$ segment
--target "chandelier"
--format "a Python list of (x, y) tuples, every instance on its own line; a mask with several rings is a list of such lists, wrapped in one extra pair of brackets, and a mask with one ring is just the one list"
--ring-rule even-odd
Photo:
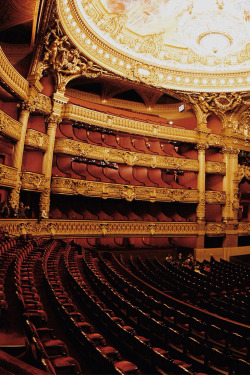
[(201, 55), (210, 55), (216, 57), (223, 57), (230, 54), (234, 54), (243, 49), (249, 41), (249, 35), (250, 29), (248, 17), (249, 17), (248, 11), (244, 7), (244, 3), (237, 7), (234, 1), (215, 0), (211, 1), (192, 0), (188, 2), (187, 9), (178, 20), (178, 32), (183, 36), (184, 42), (187, 46), (192, 49), (197, 53)]

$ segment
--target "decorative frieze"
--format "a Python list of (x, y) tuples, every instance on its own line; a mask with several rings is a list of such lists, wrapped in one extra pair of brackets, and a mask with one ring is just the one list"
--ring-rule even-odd
[(206, 234), (212, 236), (220, 235), (224, 235), (226, 232), (226, 224), (224, 223), (216, 222), (212, 222), (210, 223), (206, 223), (205, 228)]
[(45, 178), (43, 174), (36, 173), (27, 171), (22, 171), (21, 176), (21, 180), (22, 186), (21, 184), (22, 189), (26, 190), (39, 191), (43, 191), (45, 182)]
[(242, 235), (250, 235), (250, 223), (248, 222), (239, 222), (238, 227), (238, 233)]
[(33, 129), (27, 129), (25, 140), (25, 145), (27, 145), (41, 150), (46, 151), (48, 146), (48, 135)]
[(207, 161), (205, 165), (205, 169), (206, 173), (208, 173), (224, 175), (226, 174), (226, 166), (224, 162)]
[[(194, 222), (160, 222), (130, 221), (110, 221), (82, 220), (69, 220), (45, 219), (39, 222), (33, 219), (0, 219), (0, 225), (4, 231), (10, 233), (14, 236), (30, 233), (34, 236), (66, 238), (79, 237), (131, 237), (179, 237), (196, 236), (198, 233), (198, 223)], [(205, 224), (205, 234), (211, 236), (224, 236), (227, 231), (225, 223), (210, 222)], [(250, 223), (246, 222), (242, 222), (237, 229), (233, 232), (240, 235), (245, 235), (250, 234)]]
[(233, 137), (231, 136), (224, 136), (216, 134), (209, 134), (208, 137), (208, 143), (210, 147), (215, 147), (222, 148), (227, 144), (231, 145), (232, 146), (236, 149), (242, 149), (240, 150), (250, 151), (250, 146), (249, 139), (247, 139), (239, 134), (238, 135)]
[(206, 191), (205, 195), (206, 199), (206, 203), (215, 204), (225, 204), (226, 202), (226, 193), (223, 191)]
[(119, 199), (123, 198), (129, 201), (136, 200), (150, 201), (153, 202), (157, 201), (174, 202), (173, 201), (194, 203), (198, 202), (199, 196), (198, 190), (182, 189), (178, 189), (160, 188), (118, 184), (110, 183), (106, 183), (58, 177), (52, 177), (52, 182), (51, 191), (55, 194), (78, 195), (82, 195), (86, 196)]
[(17, 172), (16, 168), (10, 167), (6, 165), (0, 164), (0, 186), (13, 187), (13, 189), (16, 185), (17, 177)]
[(182, 235), (195, 236), (197, 233), (197, 223), (183, 222), (150, 222), (152, 223), (140, 221), (135, 222), (127, 221), (106, 221), (104, 222), (92, 220), (43, 220), (39, 223), (35, 220), (6, 220), (2, 221), (0, 218), (0, 226), (2, 226), (4, 231), (11, 233), (13, 235), (17, 235), (29, 233), (35, 236), (49, 237), (53, 236), (61, 238), (66, 237), (70, 238), (75, 237), (134, 237), (145, 237), (154, 236), (158, 237), (173, 236), (184, 236)]
[(21, 130), (22, 126), (21, 123), (15, 120), (1, 110), (0, 111), (0, 134), (6, 135), (8, 137), (15, 140), (19, 140), (21, 136)]

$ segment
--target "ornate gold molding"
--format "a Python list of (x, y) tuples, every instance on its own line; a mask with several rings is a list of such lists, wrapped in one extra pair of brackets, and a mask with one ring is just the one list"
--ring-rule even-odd
[[(67, 238), (100, 237), (149, 237), (153, 236), (158, 237), (178, 237), (197, 236), (199, 232), (199, 225), (195, 222), (169, 222), (115, 221), (77, 220), (69, 220), (47, 219), (40, 222), (34, 219), (0, 219), (0, 225), (4, 230), (14, 236), (22, 234), (32, 234), (33, 236)], [(212, 236), (224, 236), (227, 231), (225, 223), (205, 223), (205, 234)], [(245, 235), (250, 234), (250, 222), (240, 222), (238, 228), (233, 231), (234, 234)]]
[[(54, 153), (61, 153), (76, 156), (82, 156), (99, 160), (109, 161), (110, 162), (126, 164), (132, 166), (137, 165), (146, 167), (168, 169), (178, 169), (198, 172), (199, 168), (197, 160), (193, 159), (179, 158), (147, 154), (143, 153), (131, 152), (85, 143), (64, 138), (57, 138), (55, 144)], [(209, 170), (215, 170), (216, 166), (214, 169), (212, 164)]]
[(2, 83), (10, 93), (15, 95), (24, 100), (27, 97), (28, 93), (29, 85), (27, 80), (23, 77), (17, 71), (12, 65), (9, 60), (8, 60), (1, 47), (0, 48), (0, 80)]
[(0, 226), (3, 227), (3, 230), (14, 235), (30, 233), (35, 236), (50, 237), (50, 236), (71, 238), (76, 237), (134, 237), (147, 237), (154, 236), (158, 237), (167, 236), (195, 236), (198, 230), (197, 223), (183, 222), (178, 223), (174, 222), (148, 222), (114, 221), (104, 221), (106, 222), (90, 220), (91, 221), (83, 220), (43, 220), (39, 223), (35, 220), (9, 220), (11, 219), (3, 220), (0, 219)]
[(51, 99), (47, 96), (43, 94), (39, 93), (38, 94), (35, 98), (34, 104), (37, 111), (38, 111), (44, 114), (49, 114), (52, 110), (52, 106)]
[(25, 139), (25, 145), (27, 145), (41, 150), (46, 151), (48, 146), (48, 135), (33, 129), (27, 129), (27, 131)]
[(248, 180), (250, 180), (250, 167), (248, 166), (242, 165), (238, 165), (238, 169), (235, 175), (236, 181), (239, 183), (244, 177)]
[(59, 19), (55, 18), (45, 37), (43, 42), (44, 48), (43, 58), (38, 65), (36, 76), (40, 78), (45, 70), (52, 72), (54, 74), (56, 81), (56, 91), (63, 93), (65, 92), (66, 85), (73, 79), (82, 76), (90, 78), (95, 78), (103, 74), (103, 69), (86, 58), (85, 55), (81, 54), (69, 40), (68, 36), (65, 34), (60, 26)]
[(238, 233), (242, 235), (250, 235), (250, 222), (239, 222), (238, 225)]
[(13, 189), (16, 185), (17, 177), (17, 169), (6, 165), (0, 164), (0, 186), (12, 187)]
[(15, 140), (19, 140), (21, 135), (21, 129), (22, 127), (21, 123), (15, 120), (1, 110), (0, 111), (0, 133), (5, 135), (10, 138)]
[(225, 204), (226, 202), (226, 192), (224, 191), (206, 191), (205, 194), (206, 203), (213, 204)]
[(40, 191), (38, 192), (43, 191), (45, 183), (45, 179), (43, 174), (40, 174), (32, 172), (26, 171), (22, 171), (21, 176), (21, 188), (25, 190)]
[(205, 169), (206, 173), (218, 174), (225, 175), (226, 173), (226, 166), (224, 162), (207, 161)]
[(220, 235), (224, 235), (226, 232), (226, 224), (217, 222), (212, 222), (210, 223), (206, 223), (205, 227), (205, 231), (207, 235), (215, 235), (213, 236)]
[(195, 143), (198, 141), (198, 136), (196, 131), (160, 125), (133, 120), (120, 117), (92, 110), (71, 104), (66, 104), (62, 112), (62, 118), (78, 121), (86, 122), (100, 127), (107, 128), (117, 131), (140, 135), (147, 136), (154, 138), (158, 138), (172, 140), (177, 140), (186, 142)]
[(218, 115), (222, 115), (222, 114), (236, 110), (239, 106), (244, 104), (244, 96), (248, 97), (248, 93), (227, 92), (225, 93), (221, 92), (205, 93), (207, 92), (199, 93), (184, 93), (180, 94), (184, 97), (187, 96), (189, 100), (189, 102), (200, 107), (203, 113), (207, 114), (214, 113)]
[(51, 191), (55, 194), (78, 195), (82, 195), (86, 196), (119, 199), (123, 198), (129, 201), (135, 200), (139, 200), (155, 202), (155, 201), (174, 202), (173, 201), (194, 203), (198, 202), (199, 196), (198, 190), (180, 189), (159, 188), (139, 186), (97, 182), (59, 177), (52, 177)]
[(237, 136), (228, 136), (226, 135), (224, 136), (216, 134), (209, 134), (208, 137), (208, 145), (212, 147), (214, 147), (223, 148), (227, 143), (235, 148), (236, 148), (247, 151), (250, 151), (250, 145), (249, 140), (245, 138), (242, 135), (238, 134)]

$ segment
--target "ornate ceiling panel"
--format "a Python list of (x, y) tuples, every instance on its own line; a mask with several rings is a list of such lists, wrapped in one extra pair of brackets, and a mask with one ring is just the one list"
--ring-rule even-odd
[(75, 45), (89, 58), (103, 67), (132, 80), (167, 89), (202, 91), (241, 91), (249, 89), (250, 77), (250, 4), (247, 0), (180, 0), (57, 0), (58, 9), (63, 28)]

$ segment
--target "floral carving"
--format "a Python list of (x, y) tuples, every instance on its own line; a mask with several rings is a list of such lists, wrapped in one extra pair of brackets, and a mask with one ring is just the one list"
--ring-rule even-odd
[(135, 188), (131, 186), (123, 186), (121, 189), (121, 197), (126, 199), (127, 201), (131, 201), (136, 198)]
[(30, 172), (23, 171), (21, 176), (22, 186), (23, 189), (30, 190), (40, 191), (43, 190), (45, 182), (45, 178), (44, 175)]
[(52, 177), (52, 192), (56, 194), (60, 193), (69, 194), (78, 194), (88, 196), (108, 198), (124, 198), (130, 201), (134, 199), (150, 201), (167, 201), (194, 202), (198, 202), (198, 190), (180, 189), (159, 188), (117, 184), (113, 183), (106, 183), (91, 181), (73, 179), (58, 177)]
[(91, 220), (57, 220), (45, 219), (40, 222), (34, 219), (24, 220), (26, 219), (12, 221), (0, 220), (1, 225), (6, 232), (12, 233), (12, 235), (28, 234), (29, 233), (35, 236), (49, 237), (53, 236), (73, 238), (71, 236), (82, 237), (90, 237), (88, 236), (102, 237), (107, 235), (112, 236), (120, 236), (127, 237), (132, 236), (145, 237), (157, 235), (157, 237), (164, 236), (171, 236), (196, 235), (198, 232), (198, 228), (197, 223), (157, 222), (149, 222), (113, 221), (108, 221), (104, 223), (99, 221)]
[(44, 151), (47, 149), (48, 145), (48, 136), (45, 134), (35, 130), (31, 129), (27, 129), (25, 140), (25, 144), (29, 145), (29, 146), (44, 150)]

